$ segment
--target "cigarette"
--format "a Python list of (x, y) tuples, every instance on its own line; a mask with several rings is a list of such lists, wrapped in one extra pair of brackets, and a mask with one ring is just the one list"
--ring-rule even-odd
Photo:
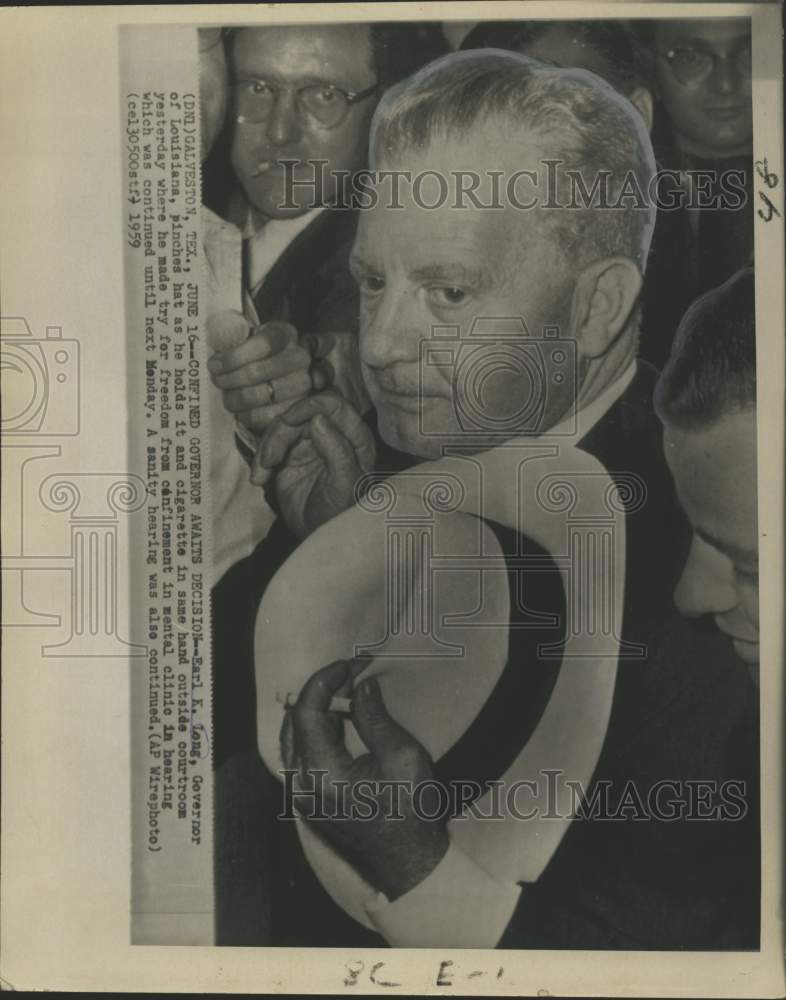
[[(351, 709), (352, 699), (347, 697), (337, 696), (333, 696), (327, 711), (347, 714), (351, 714)], [(275, 700), (286, 708), (292, 708), (296, 704), (298, 697), (297, 693), (291, 691), (287, 693), (277, 692)]]
[(272, 161), (268, 160), (260, 161), (252, 172), (252, 177), (257, 177), (267, 172), (271, 169), (272, 165)]

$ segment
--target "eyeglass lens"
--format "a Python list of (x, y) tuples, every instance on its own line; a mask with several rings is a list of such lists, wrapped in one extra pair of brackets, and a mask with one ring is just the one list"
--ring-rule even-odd
[[(349, 103), (345, 94), (337, 88), (327, 85), (310, 85), (296, 89), (296, 105), (301, 114), (310, 115), (323, 125), (334, 126), (340, 122), (349, 108)], [(278, 94), (285, 88), (277, 88), (262, 81), (240, 81), (236, 86), (238, 113), (244, 120), (257, 123), (265, 121), (272, 114)]]
[[(709, 51), (685, 48), (676, 50), (671, 54), (670, 65), (676, 77), (686, 83), (701, 81), (709, 76), (714, 70), (721, 57)], [(739, 50), (730, 57), (733, 61), (739, 73), (749, 77), (751, 70), (751, 50), (749, 46)]]

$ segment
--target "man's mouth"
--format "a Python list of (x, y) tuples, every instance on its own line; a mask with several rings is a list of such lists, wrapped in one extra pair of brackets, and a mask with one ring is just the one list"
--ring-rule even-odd
[(706, 114), (715, 120), (722, 121), (731, 121), (743, 115), (747, 109), (743, 106), (723, 106), (719, 107), (706, 108)]
[(748, 636), (740, 635), (732, 631), (716, 618), (716, 624), (719, 630), (729, 637), (739, 657), (747, 663), (758, 663), (759, 657), (759, 640), (758, 635)]
[(312, 170), (311, 164), (295, 156), (288, 156), (284, 155), (279, 157), (261, 158), (258, 160), (251, 173), (252, 177), (260, 176), (274, 170), (282, 171), (287, 170), (292, 174), (300, 172)]
[(759, 660), (759, 643), (733, 638), (732, 643), (737, 654), (745, 663), (752, 664), (758, 664)]
[(378, 398), (378, 403), (389, 405), (407, 412), (416, 413), (420, 411), (422, 402), (421, 395), (418, 390), (407, 390), (391, 389), (384, 387), (378, 385), (376, 394)]
[(751, 644), (758, 644), (759, 638), (757, 633), (740, 634), (728, 627), (721, 618), (716, 616), (715, 621), (718, 629), (733, 640), (739, 641)]

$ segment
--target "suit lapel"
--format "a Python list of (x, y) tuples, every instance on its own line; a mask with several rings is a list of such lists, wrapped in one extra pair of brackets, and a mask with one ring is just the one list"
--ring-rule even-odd
[(271, 268), (253, 299), (260, 323), (275, 319), (293, 321), (295, 308), (301, 307), (303, 298), (313, 299), (318, 272), (325, 261), (335, 250), (336, 239), (345, 225), (343, 217), (355, 214), (336, 210), (326, 209), (317, 216), (285, 249)]

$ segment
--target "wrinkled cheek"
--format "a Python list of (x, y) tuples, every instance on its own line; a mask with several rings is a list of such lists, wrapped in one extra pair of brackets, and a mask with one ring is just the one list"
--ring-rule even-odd
[(232, 165), (239, 176), (242, 180), (246, 180), (251, 170), (255, 166), (254, 153), (254, 148), (255, 144), (250, 136), (241, 135), (236, 136), (232, 146), (231, 155)]

